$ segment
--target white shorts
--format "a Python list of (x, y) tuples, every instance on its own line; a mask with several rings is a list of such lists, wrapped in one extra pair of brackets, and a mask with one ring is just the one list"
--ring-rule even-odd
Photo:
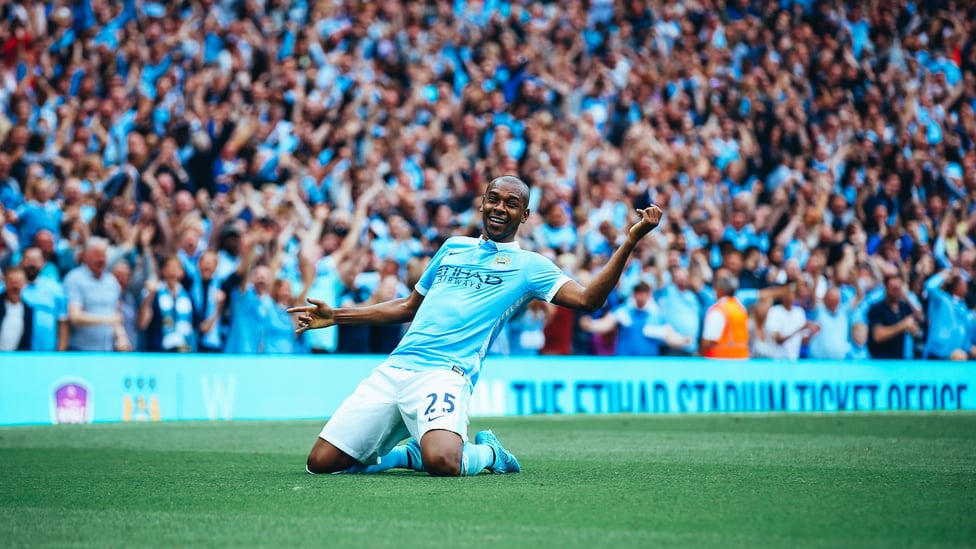
[(378, 464), (378, 458), (386, 454), (398, 443), (409, 436), (419, 441), (429, 430), (446, 430), (459, 434), (463, 441), (467, 442), (468, 410), (472, 390), (467, 378), (451, 370), (441, 369), (417, 372), (389, 366), (379, 366), (361, 382), (350, 396), (346, 398), (326, 424), (319, 436), (365, 465)]

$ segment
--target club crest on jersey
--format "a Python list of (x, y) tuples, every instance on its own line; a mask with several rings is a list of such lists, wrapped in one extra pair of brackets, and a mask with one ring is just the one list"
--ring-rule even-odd
[(495, 256), (494, 265), (497, 266), (501, 266), (508, 267), (511, 263), (511, 257), (504, 255), (499, 254)]

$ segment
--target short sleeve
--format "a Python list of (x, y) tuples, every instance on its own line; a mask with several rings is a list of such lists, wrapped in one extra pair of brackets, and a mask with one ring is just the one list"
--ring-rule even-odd
[(66, 302), (66, 309), (69, 304), (75, 303), (82, 304), (84, 301), (84, 291), (77, 277), (69, 275), (65, 277), (64, 286)]
[(537, 254), (533, 254), (533, 260), (527, 273), (529, 291), (542, 297), (546, 302), (551, 302), (561, 287), (572, 279), (566, 275), (550, 260), (544, 256)]
[(710, 341), (718, 341), (721, 337), (725, 327), (725, 319), (722, 313), (715, 308), (711, 308), (707, 312), (705, 316), (703, 328), (701, 336), (703, 340)]

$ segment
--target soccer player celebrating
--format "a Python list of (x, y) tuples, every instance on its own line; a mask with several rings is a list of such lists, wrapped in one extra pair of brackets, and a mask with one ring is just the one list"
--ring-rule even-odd
[[(662, 210), (655, 205), (638, 211), (640, 218), (630, 229), (626, 239), (588, 286), (584, 288), (542, 255), (520, 249), (515, 239), (519, 226), (528, 219), (529, 186), (515, 176), (501, 176), (489, 182), (482, 203), (483, 234), (480, 238), (452, 237), (443, 243), (409, 296), (369, 306), (334, 309), (322, 301), (308, 298), (310, 305), (293, 307), (287, 311), (300, 315), (298, 333), (339, 324), (392, 324), (412, 321), (410, 328), (386, 360), (343, 402), (321, 432), (307, 459), (308, 473), (377, 472), (397, 466), (423, 470), (434, 476), (472, 476), (486, 469), (495, 473), (520, 472), (520, 464), (489, 430), (477, 433), (474, 444), (467, 442), (468, 404), (488, 348), (508, 317), (529, 299), (542, 299), (565, 307), (591, 312), (602, 306), (618, 281), (635, 244), (661, 222)], [(394, 446), (409, 435), (411, 439), (405, 446)]]

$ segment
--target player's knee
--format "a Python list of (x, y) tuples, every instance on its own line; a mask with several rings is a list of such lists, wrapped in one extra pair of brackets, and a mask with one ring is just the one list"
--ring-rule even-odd
[(461, 456), (453, 453), (435, 453), (432, 455), (424, 455), (424, 466), (426, 471), (432, 476), (451, 476), (456, 477), (460, 475), (461, 460)]
[(306, 464), (306, 468), (309, 473), (318, 474), (334, 473), (346, 470), (358, 463), (354, 459), (342, 452), (332, 445), (320, 439), (319, 439), (310, 452)]
[(432, 476), (460, 476), (461, 469), (463, 441), (457, 433), (444, 430), (432, 430), (425, 434), (420, 442), (422, 458), (425, 470)]
[(320, 453), (313, 451), (308, 456), (306, 464), (306, 469), (309, 473), (316, 474), (323, 474), (336, 472), (330, 468), (331, 463)]

